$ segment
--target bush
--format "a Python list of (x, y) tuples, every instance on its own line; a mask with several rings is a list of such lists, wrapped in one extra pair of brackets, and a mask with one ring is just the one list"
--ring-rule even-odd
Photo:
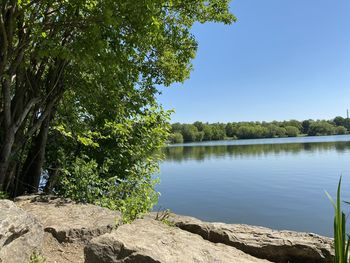
[(58, 194), (76, 201), (86, 203), (91, 203), (114, 210), (118, 210), (122, 212), (123, 222), (128, 223), (139, 217), (151, 210), (158, 200), (159, 194), (154, 188), (158, 180), (151, 177), (148, 173), (148, 167), (135, 167), (135, 172), (129, 174), (128, 178), (122, 179), (111, 178), (107, 180), (103, 179), (104, 175), (109, 168), (108, 160), (103, 168), (99, 168), (95, 160), (90, 160), (86, 157), (78, 158), (71, 164), (71, 168), (64, 171), (64, 176), (61, 177), (58, 187)]
[[(134, 117), (111, 120), (102, 119), (97, 123), (95, 119), (93, 123), (86, 124), (85, 130), (80, 128), (70, 119), (70, 132), (55, 130), (51, 131), (47, 152), (47, 162), (56, 166), (47, 167), (48, 173), (56, 172), (57, 183), (53, 182), (52, 187), (54, 192), (65, 197), (81, 202), (96, 204), (110, 209), (122, 211), (124, 221), (128, 222), (141, 216), (149, 211), (157, 201), (158, 195), (154, 188), (158, 180), (154, 175), (158, 172), (159, 162), (164, 156), (161, 149), (169, 137), (168, 130), (170, 126), (168, 122), (169, 113), (157, 108), (151, 112), (145, 108), (144, 116), (140, 116), (138, 111)], [(81, 121), (81, 117), (74, 121)], [(61, 126), (67, 128), (66, 124)]]

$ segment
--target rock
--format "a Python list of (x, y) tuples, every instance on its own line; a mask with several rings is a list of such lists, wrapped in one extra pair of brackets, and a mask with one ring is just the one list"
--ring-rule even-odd
[(290, 231), (281, 231), (273, 230), (268, 228), (236, 224), (212, 223), (204, 222), (192, 217), (182, 216), (171, 214), (168, 220), (173, 223), (178, 227), (189, 232), (200, 235), (205, 239), (215, 243), (222, 243), (236, 248), (244, 252), (253, 256), (281, 263), (324, 263), (333, 262), (334, 253), (332, 247), (333, 242), (332, 239), (309, 233), (302, 233)]
[(84, 249), (85, 245), (84, 242), (78, 242), (70, 243), (66, 242), (60, 243), (49, 233), (45, 231), (42, 253), (42, 255), (45, 259), (45, 263), (84, 263)]
[(42, 246), (42, 242), (44, 233), (42, 225), (32, 216), (16, 206), (12, 201), (6, 200), (0, 200), (0, 262), (7, 263), (27, 263), (34, 252), (41, 252)]
[(84, 250), (86, 263), (183, 263), (193, 262), (210, 263), (218, 262), (225, 263), (230, 263), (234, 262), (239, 263), (267, 263), (270, 261), (255, 258), (240, 251), (235, 248), (221, 244), (216, 244), (205, 240), (198, 235), (187, 232), (175, 227), (171, 227), (159, 221), (148, 219), (139, 219), (130, 224), (120, 226), (112, 232), (93, 239), (88, 243)]
[(39, 220), (44, 227), (45, 231), (50, 233), (60, 242), (64, 242), (87, 241), (92, 238), (110, 232), (117, 225), (121, 223), (121, 214), (115, 211), (89, 204), (83, 204), (72, 202), (71, 200), (67, 199), (58, 198), (54, 196), (45, 196), (35, 195), (16, 198), (16, 204)]

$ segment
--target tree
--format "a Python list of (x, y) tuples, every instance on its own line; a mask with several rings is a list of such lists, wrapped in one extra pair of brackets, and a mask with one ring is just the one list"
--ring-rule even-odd
[(203, 129), (204, 135), (203, 140), (206, 141), (212, 140), (213, 135), (213, 131), (212, 126), (211, 126), (207, 124), (206, 124)]
[(349, 118), (345, 118), (338, 116), (334, 118), (333, 121), (336, 126), (344, 126), (348, 131), (350, 128), (350, 120)]
[(198, 130), (195, 125), (189, 124), (184, 124), (182, 130), (182, 132), (183, 138), (185, 142), (192, 142), (196, 141), (196, 136), (198, 132)]
[[(78, 175), (70, 166), (87, 166), (91, 171), (90, 176), (97, 175), (102, 184), (109, 182), (108, 187), (117, 185), (119, 197), (125, 200), (134, 195), (135, 189), (148, 191), (150, 184), (149, 174), (155, 170), (157, 158), (146, 159), (159, 148), (167, 138), (166, 120), (169, 115), (158, 106), (156, 99), (157, 85), (169, 86), (173, 82), (184, 81), (189, 75), (197, 44), (189, 29), (197, 21), (203, 23), (209, 21), (231, 23), (236, 19), (228, 10), (229, 1), (141, 1), (87, 0), (57, 1), (30, 1), (10, 0), (1, 2), (0, 37), (0, 78), (1, 92), (0, 121), (1, 125), (0, 140), (0, 190), (9, 192), (13, 196), (26, 192), (37, 192), (42, 170), (47, 169), (49, 176), (48, 181), (53, 190), (56, 179), (50, 177), (68, 178), (65, 174)], [(146, 190), (137, 182), (147, 181)], [(62, 180), (60, 186), (67, 186)]]
[(170, 143), (176, 144), (177, 143), (183, 143), (184, 141), (183, 137), (181, 133), (175, 132), (177, 133), (174, 133), (170, 134), (169, 139)]
[(194, 123), (193, 122), (194, 127), (195, 125), (198, 130), (199, 131), (203, 131), (204, 125), (206, 125), (201, 122), (197, 121)]
[(203, 140), (204, 136), (204, 132), (202, 131), (198, 131), (195, 135), (195, 141), (200, 142)]
[(286, 133), (286, 135), (289, 137), (297, 137), (299, 135), (300, 131), (297, 127), (293, 126), (287, 126), (285, 127)]
[(212, 135), (211, 139), (214, 140), (221, 140), (225, 139), (226, 132), (225, 130), (225, 126), (222, 124), (216, 123), (218, 124), (213, 124), (211, 125), (212, 129)]
[(182, 130), (182, 124), (181, 124), (177, 122), (178, 123), (173, 123), (171, 126), (172, 133), (173, 131), (174, 133), (177, 132), (181, 132)]
[(239, 128), (237, 132), (238, 138), (243, 139), (248, 139), (257, 138), (256, 135), (256, 130), (253, 126), (249, 125), (244, 125), (240, 127)]
[(268, 130), (268, 137), (272, 138), (275, 137), (285, 137), (286, 135), (286, 129), (282, 127), (280, 127), (275, 124), (271, 124), (267, 126)]
[(309, 134), (309, 128), (312, 121), (310, 120), (304, 120), (302, 123), (302, 133), (305, 134)]
[(228, 137), (235, 137), (237, 134), (237, 130), (236, 126), (232, 123), (227, 123), (225, 127), (226, 135)]
[(338, 116), (334, 118), (333, 121), (336, 126), (344, 126), (345, 122), (345, 119), (342, 117), (340, 116)]
[(335, 133), (339, 135), (342, 135), (347, 133), (347, 129), (343, 126), (337, 126), (335, 129)]
[(334, 133), (334, 126), (329, 123), (325, 121), (315, 121), (317, 122), (313, 122), (310, 124), (309, 131), (308, 135), (312, 136), (325, 135), (330, 135)]
[(283, 127), (287, 129), (287, 126), (291, 126), (296, 128), (298, 129), (298, 133), (300, 133), (302, 130), (303, 129), (302, 122), (301, 122), (297, 120), (291, 120), (283, 122)]

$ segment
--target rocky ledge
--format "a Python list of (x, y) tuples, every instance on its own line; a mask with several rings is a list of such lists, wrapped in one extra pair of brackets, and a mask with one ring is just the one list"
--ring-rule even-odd
[(221, 244), (216, 244), (205, 240), (198, 235), (193, 234), (175, 227), (171, 227), (159, 221), (149, 219), (135, 220), (132, 224), (124, 225), (112, 232), (93, 239), (85, 248), (85, 258), (87, 263), (98, 263), (102, 262), (115, 263), (123, 262), (134, 263), (144, 262), (145, 263), (156, 263), (165, 262), (169, 263), (178, 262), (225, 262), (230, 263), (234, 262), (249, 263), (267, 263), (271, 261), (255, 258), (235, 248)]
[(16, 205), (35, 217), (41, 223), (44, 228), (45, 232), (51, 233), (60, 243), (64, 242), (87, 241), (94, 237), (99, 236), (105, 233), (109, 233), (112, 229), (118, 226), (121, 222), (121, 216), (120, 212), (113, 211), (97, 206), (89, 204), (79, 204), (67, 199), (58, 198), (54, 196), (43, 196), (38, 195), (34, 196), (29, 196), (19, 197), (15, 199)]
[(268, 259), (275, 262), (280, 262), (299, 263), (303, 262), (314, 263), (322, 263), (333, 262), (333, 240), (329, 238), (324, 237), (311, 233), (305, 233), (290, 231), (278, 231), (263, 227), (238, 224), (234, 224), (214, 223), (204, 222), (195, 218), (186, 216), (180, 216), (175, 214), (171, 214), (168, 220), (181, 229), (199, 235), (205, 239), (215, 243), (220, 243), (237, 248), (246, 253), (262, 259)]
[(120, 213), (96, 206), (81, 204), (51, 196), (31, 196), (18, 198), (15, 203), (7, 200), (0, 200), (0, 263), (28, 263), (31, 255), (35, 252), (43, 255), (48, 263), (83, 263), (137, 263), (212, 262), (262, 263), (273, 262), (284, 263), (333, 262), (332, 240), (318, 235), (288, 231), (278, 231), (254, 226), (204, 222), (194, 218), (172, 214), (164, 218), (157, 217), (153, 212), (143, 219), (139, 219), (130, 224), (122, 225)]

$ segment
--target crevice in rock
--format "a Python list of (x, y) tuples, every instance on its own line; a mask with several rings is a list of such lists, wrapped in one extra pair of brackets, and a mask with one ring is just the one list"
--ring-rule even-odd
[[(331, 263), (333, 257), (327, 249), (316, 250), (316, 248), (312, 249), (309, 247), (301, 245), (287, 246), (289, 245), (282, 245), (276, 246), (272, 245), (268, 245), (258, 248), (254, 246), (230, 239), (229, 235), (224, 231), (212, 231), (208, 225), (203, 225), (201, 226), (193, 224), (184, 224), (179, 222), (174, 225), (183, 230), (200, 236), (204, 239), (213, 243), (219, 243), (233, 247), (244, 252), (245, 253), (255, 257), (281, 263)], [(320, 256), (321, 254), (323, 257), (321, 260)], [(276, 237), (270, 236), (271, 239)]]
[[(17, 232), (15, 232), (6, 239), (3, 245), (3, 246), (7, 246), (8, 245), (15, 240), (20, 237), (29, 232), (29, 230), (27, 229), (22, 229), (21, 231)], [(14, 230), (9, 230), (12, 231)]]

